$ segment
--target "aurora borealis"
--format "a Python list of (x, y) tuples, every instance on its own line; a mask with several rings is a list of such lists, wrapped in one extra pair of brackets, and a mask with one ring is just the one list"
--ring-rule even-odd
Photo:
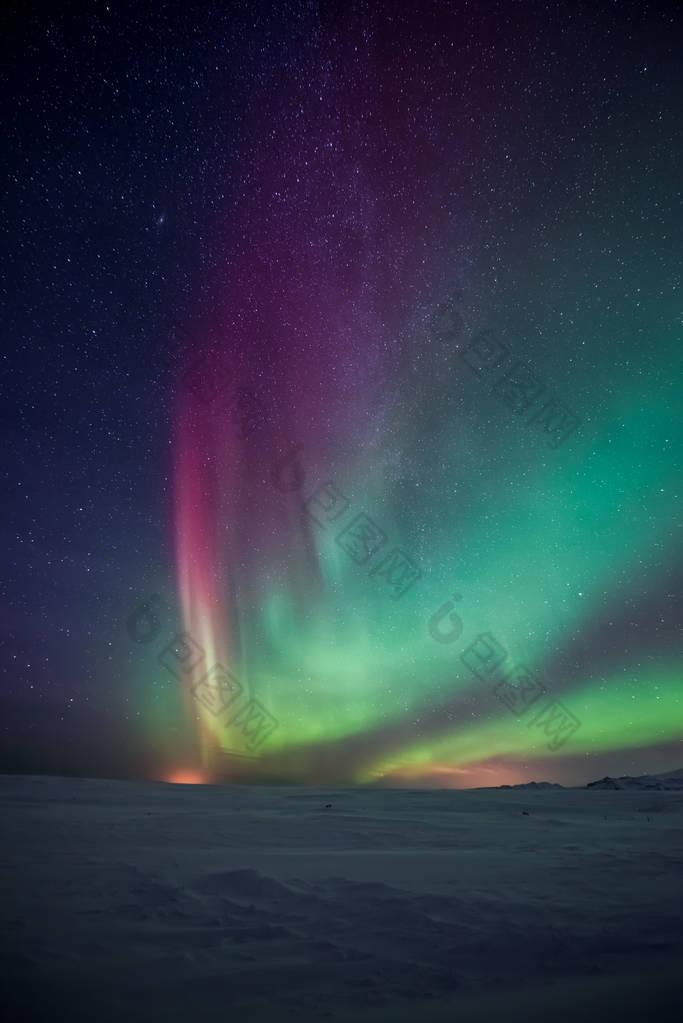
[[(210, 453), (204, 485), (191, 473), (178, 475), (179, 575), (187, 628), (219, 662), (231, 664), (279, 725), (260, 750), (260, 768), (277, 776), (369, 780), (412, 771), (441, 778), (497, 757), (532, 759), (547, 756), (548, 737), (533, 728), (534, 710), (519, 720), (492, 697), (492, 685), (468, 672), (462, 657), (482, 633), (492, 632), (508, 653), (507, 668), (522, 662), (580, 719), (580, 728), (569, 737), (565, 757), (658, 744), (680, 738), (680, 665), (674, 645), (676, 622), (663, 602), (677, 591), (664, 567), (651, 565), (677, 524), (676, 475), (665, 470), (667, 445), (677, 432), (673, 414), (648, 415), (647, 430), (618, 431), (620, 408), (607, 412), (605, 452), (585, 429), (557, 453), (518, 423), (502, 431), (494, 416), (506, 424), (505, 410), (491, 408), (483, 437), (470, 439), (469, 452), (452, 451), (451, 435), (476, 430), (478, 398), (465, 371), (449, 379), (464, 406), (468, 394), (473, 406), (431, 428), (429, 444), (443, 465), (441, 478), (412, 452), (354, 448), (352, 456), (324, 454), (311, 442), (282, 464), (300, 463), (282, 493), (274, 486), (267, 453), (279, 432), (265, 425), (253, 449), (232, 447), (226, 418), (213, 407), (193, 411), (205, 431), (200, 438), (187, 425), (180, 451), (195, 468)], [(380, 539), (384, 554), (399, 537), (421, 574), (397, 600), (381, 573), (382, 555), (367, 553)], [(208, 765), (220, 749), (238, 751), (240, 739), (222, 717), (205, 710), (199, 714)], [(435, 643), (429, 630), (431, 616), (455, 608), (454, 591), (459, 595), (453, 643)], [(344, 533), (370, 508), (374, 531), (363, 550), (343, 548)], [(249, 496), (238, 483), (244, 465), (264, 466)], [(410, 446), (422, 444), (423, 415), (406, 424)], [(502, 473), (476, 471), (476, 454), (485, 452)], [(430, 530), (416, 522), (415, 495), (422, 495)], [(325, 424), (313, 419), (306, 437), (321, 437)], [(617, 504), (629, 529), (613, 529)], [(619, 635), (624, 649), (609, 649), (609, 635)], [(210, 483), (215, 467), (226, 489)], [(219, 591), (215, 584), (222, 572), (230, 582)], [(243, 550), (263, 552), (245, 563)], [(402, 485), (413, 500), (396, 500)], [(457, 493), (468, 515), (453, 508)], [(659, 619), (643, 611), (657, 603)], [(659, 514), (641, 499), (650, 494)], [(640, 610), (630, 597), (642, 593)], [(468, 463), (472, 477), (457, 468)], [(634, 609), (625, 621), (624, 606)]]
[[(108, 208), (90, 169), (88, 198), (73, 214), (79, 230), (57, 220), (27, 233), (26, 276), (63, 251), (69, 235), (99, 235), (100, 261), (77, 256), (75, 298), (60, 278), (25, 330), (24, 357), (44, 345), (53, 322), (74, 378), (61, 399), (84, 418), (74, 434), (54, 428), (70, 506), (89, 508), (85, 546), (98, 565), (56, 632), (53, 693), (89, 703), (71, 732), (53, 728), (38, 759), (73, 743), (86, 765), (99, 765), (90, 743), (99, 729), (116, 737), (107, 765), (151, 777), (216, 780), (464, 786), (546, 779), (577, 784), (602, 774), (680, 767), (683, 733), (681, 469), (680, 129), (671, 14), (665, 6), (583, 6), (506, 4), (473, 11), (468, 4), (271, 6), (249, 13), (161, 14), (153, 32), (176, 43), (144, 51), (133, 12), (97, 15), (111, 47), (98, 75), (108, 84), (86, 105), (80, 129), (61, 121), (56, 135), (87, 166), (83, 129), (110, 107), (109, 82), (117, 85), (136, 142), (103, 171), (114, 205)], [(47, 535), (56, 513), (49, 443), (37, 466), (42, 489), (33, 534), (67, 552), (47, 601), (58, 609), (74, 585), (71, 541)], [(54, 415), (46, 398), (39, 418), (12, 434), (15, 469)], [(534, 702), (516, 714), (496, 690), (502, 680), (528, 685)], [(152, 80), (147, 122), (168, 116), (168, 129), (143, 140), (139, 108), (146, 78)], [(23, 595), (10, 625), (22, 651), (36, 630), (22, 619), (35, 602)], [(73, 305), (96, 310), (96, 326), (73, 328)], [(25, 531), (19, 490), (10, 504), (10, 532)], [(73, 26), (62, 28), (63, 55), (86, 45)], [(145, 232), (121, 199), (125, 192), (147, 210)], [(33, 741), (22, 709), (13, 752)], [(25, 393), (48, 393), (47, 377), (37, 376)], [(85, 645), (67, 658), (66, 631)], [(547, 720), (570, 721), (560, 742)], [(77, 520), (61, 530), (82, 543)]]

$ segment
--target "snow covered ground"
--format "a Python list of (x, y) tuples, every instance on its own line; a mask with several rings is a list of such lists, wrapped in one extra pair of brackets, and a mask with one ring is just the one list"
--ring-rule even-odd
[(154, 783), (0, 776), (0, 802), (3, 832), (0, 898), (4, 999), (12, 1020), (123, 1021), (352, 1021), (356, 1023), (525, 1020), (616, 1020), (675, 1019), (683, 1003), (683, 793), (670, 791), (548, 790), (410, 791), (178, 786)]

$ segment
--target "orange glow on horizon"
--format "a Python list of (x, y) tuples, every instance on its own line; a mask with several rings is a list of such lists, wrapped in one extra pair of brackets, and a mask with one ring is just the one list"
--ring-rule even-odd
[(199, 770), (191, 769), (178, 769), (170, 772), (161, 778), (162, 781), (173, 784), (184, 784), (188, 785), (207, 784), (211, 784), (211, 780)]
[(503, 784), (515, 784), (530, 780), (520, 775), (519, 767), (498, 761), (483, 761), (459, 766), (433, 764), (415, 769), (408, 767), (395, 769), (380, 776), (383, 783), (390, 786), (414, 788), (443, 788), (466, 789), (484, 787), (496, 787)]

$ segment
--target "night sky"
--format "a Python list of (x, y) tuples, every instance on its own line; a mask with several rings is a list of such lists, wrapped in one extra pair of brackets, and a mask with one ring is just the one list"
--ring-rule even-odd
[(466, 786), (545, 780), (578, 785), (604, 775), (651, 773), (683, 767), (683, 534), (681, 528), (681, 26), (672, 3), (360, 3), (122, 4), (12, 5), (3, 32), (3, 426), (1, 770), (165, 779)]

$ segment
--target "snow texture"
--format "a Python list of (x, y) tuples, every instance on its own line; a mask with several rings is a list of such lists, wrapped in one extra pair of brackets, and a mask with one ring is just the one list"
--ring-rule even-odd
[(0, 776), (3, 833), (1, 890), (3, 1003), (11, 1020), (126, 1021), (331, 1021), (355, 1023), (546, 1020), (657, 1020), (678, 1019), (683, 988), (683, 792), (648, 790), (625, 791), (551, 788), (458, 791), (356, 790), (187, 786), (100, 780)]

